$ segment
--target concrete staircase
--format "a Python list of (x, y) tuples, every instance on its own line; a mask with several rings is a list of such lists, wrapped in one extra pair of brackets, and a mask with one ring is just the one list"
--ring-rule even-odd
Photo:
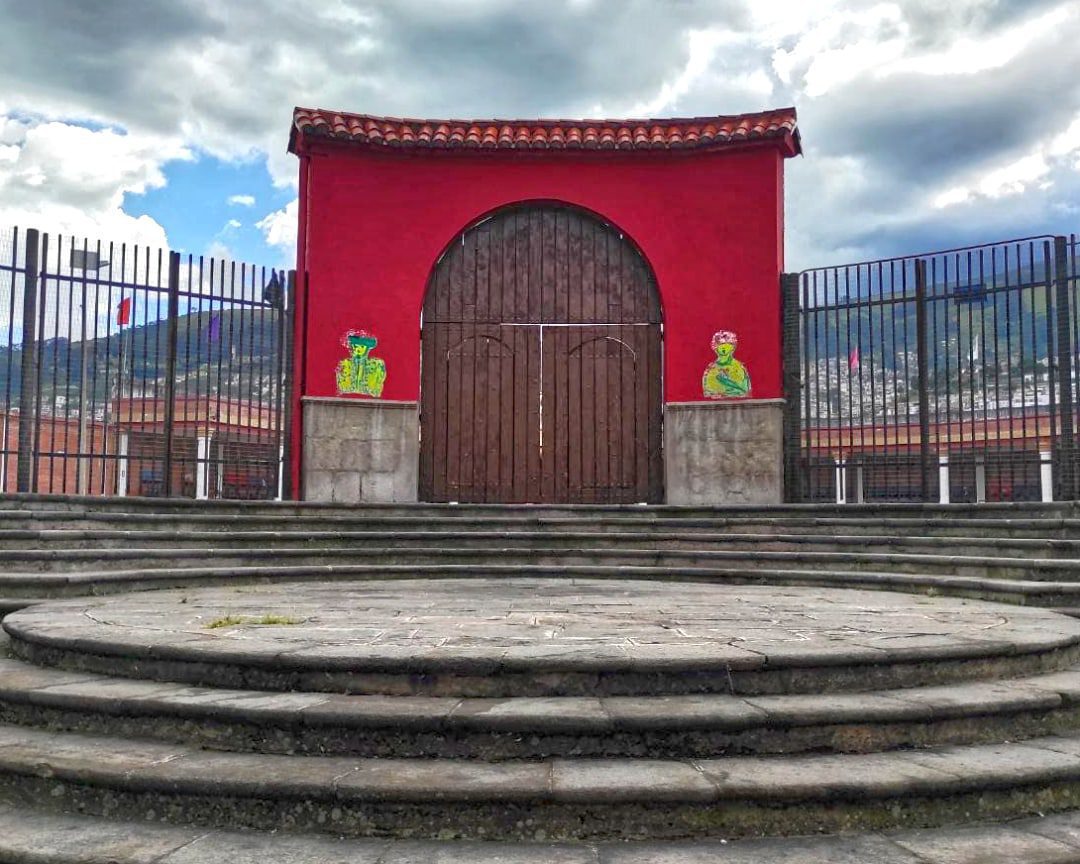
[(1076, 611), (1080, 607), (1080, 510), (1074, 504), (982, 505), (791, 506), (767, 509), (440, 506), (342, 507), (313, 505), (12, 496), (0, 497), (0, 611), (40, 598), (229, 582), (440, 575), (532, 575), (662, 579), (876, 588), (981, 598)]
[(1080, 625), (1056, 615), (1028, 609), (1019, 636), (948, 652), (933, 640), (871, 663), (806, 653), (704, 683), (678, 658), (651, 679), (604, 667), (592, 687), (542, 661), (527, 680), (498, 691), (501, 672), (441, 683), (414, 657), (381, 669), (381, 684), (360, 687), (327, 657), (299, 679), (282, 658), (266, 662), (251, 651), (218, 656), (200, 647), (133, 639), (105, 642), (76, 625), (87, 597), (166, 588), (182, 604), (208, 586), (366, 584), (409, 579), (591, 580), (797, 586), (895, 590), (1072, 610), (1080, 601), (1080, 513), (1071, 505), (816, 507), (732, 510), (657, 508), (340, 507), (11, 496), (0, 500), (0, 594), (10, 615), (0, 650), (0, 861), (328, 861), (595, 862), (835, 862), (1080, 861)]

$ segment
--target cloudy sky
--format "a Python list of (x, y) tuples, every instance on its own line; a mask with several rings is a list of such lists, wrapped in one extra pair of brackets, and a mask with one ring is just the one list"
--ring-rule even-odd
[(276, 265), (293, 255), (297, 164), (284, 150), (294, 104), (380, 114), (434, 117), (669, 117), (733, 113), (796, 105), (806, 156), (788, 163), (787, 249), (789, 270), (1036, 234), (1080, 231), (1080, 1), (1066, 0), (354, 0), (0, 0), (0, 225), (33, 226), (94, 237), (119, 238)]

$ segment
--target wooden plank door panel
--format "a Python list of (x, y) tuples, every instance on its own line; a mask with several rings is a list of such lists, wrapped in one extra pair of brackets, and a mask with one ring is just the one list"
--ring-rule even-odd
[(663, 487), (661, 447), (662, 396), (660, 302), (648, 264), (618, 230), (587, 213), (568, 206), (540, 204), (510, 207), (464, 232), (446, 251), (433, 271), (424, 305), (422, 332), (420, 497), (424, 500), (474, 502), (549, 502), (618, 503), (661, 500)]

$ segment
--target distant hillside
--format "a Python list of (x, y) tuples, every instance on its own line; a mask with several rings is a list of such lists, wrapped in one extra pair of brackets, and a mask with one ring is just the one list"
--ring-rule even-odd
[[(183, 315), (177, 318), (176, 394), (181, 395), (197, 393), (235, 397), (254, 395), (268, 400), (277, 390), (280, 311), (268, 309), (234, 309)], [(163, 320), (124, 328), (122, 333), (89, 340), (86, 345), (63, 338), (48, 339), (40, 345), (42, 406), (45, 412), (62, 412), (78, 401), (84, 352), (87, 359), (88, 400), (100, 407), (91, 410), (100, 415), (106, 400), (119, 394), (150, 397), (163, 395), (167, 360), (167, 322)], [(0, 347), (0, 403), (15, 407), (19, 403), (23, 357), (22, 348)], [(122, 361), (123, 366), (122, 387), (117, 386)]]

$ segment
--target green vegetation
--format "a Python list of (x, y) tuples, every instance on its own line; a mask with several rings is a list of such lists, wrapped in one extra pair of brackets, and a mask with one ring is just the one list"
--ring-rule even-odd
[(234, 626), (244, 625), (269, 626), (289, 626), (303, 623), (303, 619), (299, 619), (277, 614), (268, 613), (258, 617), (247, 617), (235, 615), (227, 615), (214, 619), (203, 626), (207, 629), (217, 629)]
[(245, 619), (241, 616), (227, 615), (213, 620), (204, 625), (205, 629), (217, 629), (241, 624), (245, 623)]

